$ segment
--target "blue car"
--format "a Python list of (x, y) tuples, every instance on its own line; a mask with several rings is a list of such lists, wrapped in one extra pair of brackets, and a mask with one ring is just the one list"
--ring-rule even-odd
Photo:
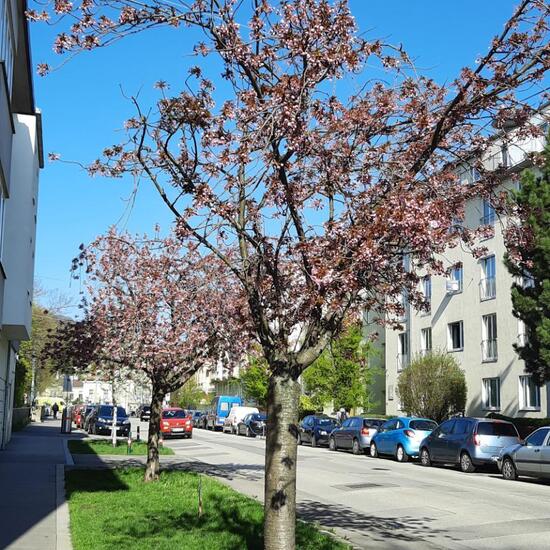
[(413, 417), (398, 417), (387, 421), (382, 425), (377, 433), (372, 439), (370, 445), (370, 456), (375, 458), (381, 455), (391, 455), (395, 457), (398, 462), (406, 462), (410, 458), (419, 456), (420, 443), (437, 427), (437, 423), (433, 420)]

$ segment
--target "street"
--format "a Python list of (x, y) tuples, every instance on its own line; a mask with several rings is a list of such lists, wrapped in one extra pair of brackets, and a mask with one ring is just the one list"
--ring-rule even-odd
[[(298, 477), (299, 516), (319, 523), (345, 537), (358, 548), (470, 548), (483, 549), (548, 548), (550, 537), (550, 483), (525, 479), (517, 482), (505, 482), (495, 470), (465, 474), (448, 467), (425, 468), (415, 462), (400, 464), (390, 459), (374, 459), (345, 452), (332, 452), (325, 448), (313, 448), (304, 445), (299, 448)], [(197, 469), (216, 475), (236, 489), (261, 500), (263, 496), (263, 470), (265, 442), (259, 438), (254, 439), (196, 429), (192, 439), (168, 439), (164, 444), (173, 448), (178, 456), (197, 463)], [(147, 434), (147, 425), (132, 419), (134, 429), (139, 422), (142, 439)]]

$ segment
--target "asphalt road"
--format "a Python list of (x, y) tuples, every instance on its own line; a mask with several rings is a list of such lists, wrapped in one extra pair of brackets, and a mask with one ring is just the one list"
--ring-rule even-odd
[[(550, 548), (550, 483), (526, 479), (511, 483), (503, 480), (497, 471), (488, 470), (469, 474), (447, 467), (424, 468), (416, 462), (400, 464), (391, 459), (372, 459), (366, 456), (355, 456), (347, 452), (332, 452), (325, 448), (312, 448), (305, 445), (299, 448), (298, 473), (298, 501), (300, 515), (335, 530), (358, 548), (381, 548), (390, 549), (413, 548), (491, 549), (507, 550), (529, 548), (529, 550)], [(265, 441), (260, 438), (248, 438), (202, 430), (194, 430), (192, 439), (169, 439), (164, 443), (173, 448), (178, 456), (196, 464), (197, 468), (217, 476), (238, 490), (261, 500), (263, 495), (263, 477)], [(141, 436), (146, 437), (146, 424), (141, 422)]]

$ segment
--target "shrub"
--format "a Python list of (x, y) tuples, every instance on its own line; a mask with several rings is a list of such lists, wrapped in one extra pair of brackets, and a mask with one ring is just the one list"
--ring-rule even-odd
[(433, 419), (439, 423), (449, 416), (463, 411), (466, 403), (467, 388), (464, 373), (454, 358), (447, 354), (438, 352), (416, 358), (410, 365), (403, 370), (398, 379), (397, 391), (400, 397), (403, 409), (410, 414)]

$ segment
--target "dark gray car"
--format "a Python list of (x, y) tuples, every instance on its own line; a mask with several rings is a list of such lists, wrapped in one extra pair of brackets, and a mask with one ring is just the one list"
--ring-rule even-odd
[(550, 426), (546, 426), (538, 429), (528, 436), (524, 443), (520, 443), (506, 448), (502, 450), (498, 459), (497, 464), (504, 478), (510, 480), (515, 480), (519, 475), (533, 477), (550, 478)]
[(360, 454), (365, 452), (370, 446), (371, 439), (377, 432), (384, 420), (359, 417), (350, 417), (343, 422), (341, 426), (333, 430), (330, 435), (329, 442), (329, 448), (334, 451), (340, 449), (351, 449), (354, 454)]
[(477, 466), (496, 463), (502, 449), (518, 443), (520, 439), (517, 430), (514, 425), (509, 422), (494, 419), (482, 418), (465, 417), (450, 419), (444, 422), (420, 443), (420, 461), (425, 466), (429, 466), (434, 462), (453, 464), (458, 464), (463, 472), (473, 472)]

